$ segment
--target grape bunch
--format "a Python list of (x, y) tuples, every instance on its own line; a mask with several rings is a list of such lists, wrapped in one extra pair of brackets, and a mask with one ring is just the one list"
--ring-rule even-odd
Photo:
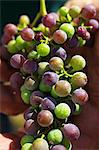
[(61, 7), (58, 12), (58, 14), (54, 13), (54, 12), (47, 14), (41, 18), (41, 23), (34, 27), (30, 22), (29, 16), (23, 15), (19, 18), (18, 26), (10, 23), (5, 26), (3, 35), (1, 39), (1, 57), (4, 57), (16, 71), (11, 75), (10, 80), (10, 84), (14, 91), (20, 91), (22, 100), (24, 103), (29, 105), (29, 107), (24, 113), (25, 124), (24, 125), (25, 134), (22, 138), (20, 143), (22, 147), (21, 150), (71, 150), (72, 146), (72, 141), (79, 139), (80, 133), (80, 129), (75, 125), (71, 122), (70, 117), (73, 115), (77, 115), (81, 113), (82, 107), (88, 100), (88, 95), (84, 88), (88, 80), (86, 74), (82, 71), (86, 65), (86, 60), (81, 56), (77, 54), (68, 59), (68, 55), (66, 49), (70, 49), (79, 47), (84, 45), (90, 40), (92, 36), (99, 28), (99, 22), (94, 18), (96, 14), (96, 10), (94, 6), (89, 4), (82, 8), (77, 6), (73, 6), (69, 9), (65, 7)]

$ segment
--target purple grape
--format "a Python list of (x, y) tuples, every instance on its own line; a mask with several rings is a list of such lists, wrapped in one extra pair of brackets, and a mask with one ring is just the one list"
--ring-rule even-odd
[(45, 72), (42, 77), (42, 81), (46, 84), (50, 86), (54, 85), (58, 80), (59, 78), (57, 74), (53, 72), (47, 71), (49, 72)]
[(56, 145), (52, 147), (51, 150), (66, 150), (66, 148), (62, 145)]
[(80, 135), (80, 131), (78, 127), (76, 125), (69, 123), (67, 125), (66, 123), (62, 129), (63, 133), (65, 138), (69, 138), (69, 140), (77, 140), (78, 139)]
[(60, 57), (61, 59), (66, 60), (67, 56), (66, 51), (61, 47), (56, 51), (55, 55)]
[(23, 55), (19, 54), (16, 54), (12, 56), (10, 60), (10, 63), (12, 67), (17, 69), (21, 68), (26, 59), (25, 58)]
[(42, 22), (45, 26), (50, 28), (56, 25), (56, 19), (53, 14), (49, 14), (51, 13), (48, 14), (42, 18)]
[(24, 28), (21, 32), (21, 38), (22, 36), (23, 40), (28, 41), (32, 41), (34, 38), (34, 33), (32, 29), (30, 28)]
[(38, 96), (35, 96), (31, 95), (30, 99), (30, 103), (32, 106), (39, 105), (43, 102), (44, 99)]
[(3, 45), (10, 43), (8, 42), (10, 41), (15, 38), (13, 37), (15, 36), (9, 35), (11, 34), (4, 33), (2, 37), (1, 41)]
[(42, 98), (44, 97), (43, 93), (40, 91), (33, 91), (32, 96), (38, 96)]
[(67, 35), (64, 31), (60, 30), (56, 30), (53, 35), (53, 40), (58, 44), (64, 44), (62, 43), (66, 42), (67, 38)]
[(39, 128), (39, 126), (36, 121), (35, 121), (31, 119), (30, 119), (26, 121), (24, 125), (24, 127), (26, 134), (33, 135), (35, 135), (37, 132)]
[(4, 27), (4, 32), (8, 34), (9, 35), (15, 35), (17, 32), (17, 26), (13, 24), (10, 23), (8, 24)]
[(98, 21), (94, 19), (90, 19), (88, 23), (87, 24), (87, 25), (92, 26), (92, 31), (95, 31), (99, 29), (99, 22)]
[(22, 73), (17, 72), (13, 73), (10, 77), (10, 83), (12, 88), (16, 89), (16, 90), (20, 88), (24, 81), (21, 74)]
[(36, 36), (34, 37), (36, 41), (41, 41), (39, 40), (43, 39), (43, 33), (42, 32), (38, 32), (34, 35)]
[(27, 59), (23, 64), (23, 71), (29, 74), (33, 73), (37, 71), (37, 63), (35, 61)]
[(53, 17), (57, 20), (59, 20), (59, 17), (57, 13), (53, 12), (49, 13), (54, 16)]
[(51, 110), (49, 111), (54, 110), (55, 106), (55, 105), (50, 99), (46, 98), (45, 97), (43, 102), (42, 100), (41, 107), (42, 109)]
[(77, 89), (74, 91), (73, 92), (72, 99), (74, 103), (77, 103), (81, 105), (85, 104), (88, 100), (88, 95), (86, 91), (84, 89), (80, 88), (78, 89)]
[(96, 9), (94, 5), (90, 4), (88, 4), (84, 6), (81, 12), (82, 17), (87, 19), (88, 18), (89, 19), (95, 17), (96, 13)]
[(79, 26), (77, 32), (78, 36), (82, 37), (84, 40), (89, 40), (90, 38), (90, 34), (86, 29), (85, 27), (81, 26)]
[(36, 120), (37, 116), (37, 113), (32, 109), (34, 108), (30, 107), (24, 112), (24, 119), (27, 120), (31, 119)]
[(69, 41), (69, 46), (70, 48), (74, 48), (78, 46), (78, 40), (76, 36), (73, 36)]

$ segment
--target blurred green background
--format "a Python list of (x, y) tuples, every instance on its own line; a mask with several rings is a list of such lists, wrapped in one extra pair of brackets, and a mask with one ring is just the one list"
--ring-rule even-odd
[[(29, 16), (32, 22), (33, 20), (34, 19), (36, 15), (39, 10), (39, 0), (0, 0), (0, 34), (4, 33), (3, 32), (3, 28), (5, 24), (10, 23), (18, 24), (18, 20), (20, 16), (20, 15), (25, 14)], [(5, 132), (15, 131), (17, 129), (23, 126), (24, 122), (24, 120), (22, 115), (14, 116), (9, 116), (9, 117), (1, 113), (0, 114), (0, 120), (2, 120), (0, 124), (0, 132), (4, 133)], [(68, 0), (46, 0), (47, 11), (50, 12), (57, 11), (59, 7), (60, 7)]]

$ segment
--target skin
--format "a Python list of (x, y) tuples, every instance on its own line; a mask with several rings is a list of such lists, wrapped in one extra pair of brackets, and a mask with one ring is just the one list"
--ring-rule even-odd
[[(87, 47), (83, 47), (79, 49), (68, 51), (67, 52), (68, 54), (72, 56), (76, 54), (81, 54), (86, 59), (87, 63), (87, 65), (85, 71), (88, 76), (89, 81), (86, 87), (85, 87), (89, 95), (89, 101), (83, 106), (83, 110), (79, 116), (76, 116), (72, 118), (72, 122), (77, 125), (80, 129), (81, 131), (81, 135), (78, 141), (73, 141), (73, 150), (95, 150), (99, 149), (99, 102), (99, 30), (95, 35), (95, 40), (94, 44), (91, 48)], [(24, 110), (25, 110), (26, 106), (21, 102), (20, 97), (18, 92), (16, 97), (12, 93), (11, 87), (9, 90), (9, 86), (2, 86), (1, 84), (1, 96), (0, 101), (2, 108), (1, 106), (0, 111), (6, 114), (11, 115), (11, 114), (14, 115), (20, 113)], [(13, 134), (2, 134), (4, 135), (0, 135), (0, 147), (4, 147), (5, 144), (6, 146), (6, 150), (14, 150), (10, 146), (13, 141), (16, 143), (16, 147), (20, 146), (19, 145), (18, 141), (19, 137), (17, 134), (17, 136), (13, 136)], [(66, 6), (69, 7), (73, 5), (80, 5), (80, 7), (83, 7), (85, 4), (90, 3), (94, 3), (97, 9), (97, 15), (96, 17), (99, 21), (99, 4), (98, 0), (82, 0), (79, 4), (79, 0), (70, 0), (67, 4), (66, 2)], [(11, 69), (10, 73), (8, 69), (8, 64), (3, 60), (2, 62), (1, 60), (0, 69), (1, 73), (0, 78), (1, 81), (8, 81), (11, 72), (12, 74), (13, 70)], [(3, 143), (7, 142), (6, 143), (6, 144)], [(12, 102), (14, 101), (15, 103)]]

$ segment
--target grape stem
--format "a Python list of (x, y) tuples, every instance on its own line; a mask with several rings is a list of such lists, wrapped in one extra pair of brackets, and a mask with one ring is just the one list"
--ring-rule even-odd
[(31, 25), (33, 28), (35, 26), (39, 19), (47, 14), (46, 7), (45, 0), (40, 0), (40, 10), (37, 14), (34, 20)]

